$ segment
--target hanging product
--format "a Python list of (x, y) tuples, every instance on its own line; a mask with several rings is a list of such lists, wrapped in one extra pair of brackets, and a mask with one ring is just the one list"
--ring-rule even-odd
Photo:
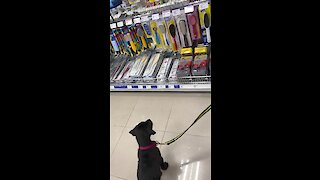
[(210, 4), (208, 4), (206, 8), (202, 9), (201, 10), (199, 5), (199, 13), (200, 23), (202, 35), (203, 43), (206, 44), (210, 43), (211, 42), (210, 29), (211, 13), (210, 8)]
[[(193, 41), (194, 45), (198, 45), (197, 44), (202, 42), (202, 40), (200, 30), (198, 14), (198, 11), (193, 11), (192, 13), (188, 13), (187, 16), (190, 32), (192, 41)], [(197, 9), (197, 6), (193, 7), (196, 9)]]
[(181, 14), (175, 17), (177, 23), (177, 27), (179, 32), (181, 45), (183, 47), (191, 47), (192, 45), (192, 41), (190, 35), (189, 29), (186, 16), (185, 13), (181, 13)]
[(167, 35), (168, 37), (167, 32), (168, 32), (167, 29), (165, 20), (163, 18), (159, 18), (159, 19), (155, 21), (157, 25), (158, 28), (157, 29), (160, 41), (161, 41), (162, 48), (165, 49), (169, 49), (170, 47), (169, 42), (168, 44)]
[(151, 39), (153, 39), (152, 34), (152, 32), (149, 22), (143, 22), (142, 24), (144, 31), (146, 35), (146, 38), (147, 42), (149, 48), (154, 41)]
[(164, 25), (162, 24), (160, 24), (159, 27), (160, 30), (164, 39), (165, 45), (165, 46), (169, 46), (169, 45), (166, 34), (166, 29)]
[(137, 25), (137, 34), (141, 40), (142, 43), (144, 48), (147, 49), (148, 47), (148, 45), (145, 38), (146, 38), (144, 31), (141, 25), (139, 25), (141, 24)]
[(150, 24), (151, 30), (152, 28), (152, 33), (156, 43), (156, 47), (158, 48), (162, 48), (161, 40), (160, 35), (161, 32), (158, 31), (157, 23), (155, 21), (151, 21)]

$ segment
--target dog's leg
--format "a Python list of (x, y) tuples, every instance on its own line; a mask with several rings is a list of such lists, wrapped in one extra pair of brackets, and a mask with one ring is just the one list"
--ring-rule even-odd
[(164, 170), (168, 169), (169, 164), (166, 162), (165, 163), (162, 157), (161, 158), (161, 165), (160, 165), (162, 170)]

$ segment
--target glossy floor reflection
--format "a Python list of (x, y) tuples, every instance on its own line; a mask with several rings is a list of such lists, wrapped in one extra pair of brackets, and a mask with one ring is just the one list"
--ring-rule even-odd
[[(110, 148), (110, 179), (115, 180), (137, 180), (136, 174), (137, 168), (137, 143), (134, 137), (128, 133), (136, 124), (149, 118), (153, 121), (155, 131), (158, 133), (150, 138), (160, 141), (167, 141), (174, 137), (189, 126), (197, 116), (200, 113), (211, 103), (211, 97), (210, 93), (111, 93), (111, 97), (110, 108), (111, 112), (110, 119), (110, 138), (111, 143)], [(174, 143), (168, 146), (159, 146), (163, 158), (170, 164), (168, 170), (164, 171), (161, 180), (207, 180), (211, 179), (211, 138), (210, 134), (211, 120), (211, 110), (180, 139)]]

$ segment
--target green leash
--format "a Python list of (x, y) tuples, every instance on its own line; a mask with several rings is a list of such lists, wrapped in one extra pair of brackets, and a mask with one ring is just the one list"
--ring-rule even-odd
[(179, 135), (172, 139), (163, 143), (157, 142), (156, 143), (160, 145), (169, 145), (177, 140), (185, 134), (196, 122), (208, 112), (211, 110), (211, 105), (209, 105), (195, 120), (185, 131), (179, 134)]

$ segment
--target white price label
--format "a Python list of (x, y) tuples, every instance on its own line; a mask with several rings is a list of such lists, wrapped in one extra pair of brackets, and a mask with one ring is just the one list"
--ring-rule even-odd
[(160, 18), (158, 13), (156, 14), (152, 14), (152, 20), (158, 20)]
[(117, 27), (120, 27), (118, 28), (123, 27), (124, 24), (123, 21), (119, 21), (121, 22), (117, 22)]
[(208, 2), (204, 2), (204, 3), (199, 4), (199, 7), (200, 11), (208, 8)]
[(194, 11), (194, 6), (192, 5), (193, 6), (188, 6), (184, 7), (185, 14), (186, 13), (190, 13)]
[(172, 15), (175, 16), (176, 16), (180, 15), (180, 9), (174, 9), (176, 10), (172, 10)]
[(165, 18), (166, 17), (170, 17), (171, 13), (171, 11), (169, 10), (164, 11), (162, 13), (162, 17)]
[(165, 89), (167, 87), (164, 85), (157, 85), (158, 89)]
[(133, 13), (133, 11), (131, 10), (126, 13), (128, 15), (132, 15)]
[(141, 22), (144, 22), (149, 21), (149, 17), (147, 16), (142, 16), (141, 18)]
[(133, 20), (135, 24), (141, 23), (141, 19), (140, 18), (136, 18), (134, 19)]
[(110, 23), (110, 28), (113, 29), (115, 29), (117, 27), (116, 24), (117, 23), (112, 23), (111, 25)]
[(132, 19), (127, 19), (126, 21), (125, 19), (125, 24), (128, 25), (129, 25), (133, 24)]
[(146, 85), (146, 89), (151, 89), (151, 85)]

